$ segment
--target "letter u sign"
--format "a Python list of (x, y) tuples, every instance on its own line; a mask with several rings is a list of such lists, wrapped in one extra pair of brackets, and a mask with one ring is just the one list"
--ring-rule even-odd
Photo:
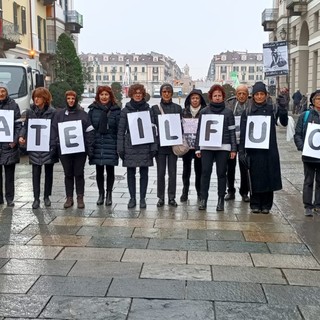
[(245, 138), (245, 148), (264, 149), (269, 149), (270, 137), (271, 116), (247, 116), (247, 122)]

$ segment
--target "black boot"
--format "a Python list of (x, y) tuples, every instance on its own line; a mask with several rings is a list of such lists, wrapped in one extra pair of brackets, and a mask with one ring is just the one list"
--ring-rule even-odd
[(219, 196), (218, 199), (217, 208), (216, 206), (216, 211), (224, 211), (224, 197)]
[(108, 206), (112, 205), (112, 192), (107, 191), (106, 196), (106, 198), (105, 205)]
[(207, 201), (203, 199), (201, 199), (199, 205), (198, 209), (201, 210), (206, 210), (207, 205)]
[(99, 197), (96, 203), (98, 205), (102, 205), (104, 202), (104, 193), (99, 193)]

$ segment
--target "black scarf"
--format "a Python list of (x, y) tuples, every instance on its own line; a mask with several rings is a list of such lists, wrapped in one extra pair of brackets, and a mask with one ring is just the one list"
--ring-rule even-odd
[(172, 103), (172, 99), (168, 100), (170, 101), (164, 101), (161, 97), (161, 104), (166, 105), (170, 105)]
[(111, 102), (108, 103), (108, 104), (104, 106), (100, 105), (100, 107), (102, 111), (100, 117), (98, 128), (98, 132), (102, 134), (108, 133), (107, 132), (109, 128), (108, 121), (108, 116), (111, 111)]
[(140, 101), (136, 101), (133, 99), (131, 99), (130, 102), (131, 106), (136, 109), (140, 109), (140, 107), (144, 105), (146, 103), (145, 99), (143, 99)]

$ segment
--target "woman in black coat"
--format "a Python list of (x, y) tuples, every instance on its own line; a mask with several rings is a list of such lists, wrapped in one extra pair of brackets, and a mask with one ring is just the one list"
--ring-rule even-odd
[(109, 207), (112, 203), (112, 192), (115, 179), (115, 168), (118, 164), (117, 143), (117, 134), (120, 117), (121, 108), (116, 103), (115, 97), (110, 86), (99, 86), (96, 93), (95, 100), (89, 107), (89, 117), (95, 130), (95, 137), (93, 154), (89, 159), (89, 163), (92, 165), (96, 165), (96, 178), (99, 194), (97, 205), (103, 205), (105, 196), (104, 181), (104, 169), (106, 169), (106, 198), (105, 205)]
[[(276, 136), (276, 126), (278, 119), (282, 126), (287, 126), (288, 120), (288, 113), (286, 107), (286, 103), (279, 102), (278, 106), (274, 106), (271, 99), (268, 99), (266, 87), (263, 82), (256, 82), (252, 89), (252, 102), (244, 112), (241, 117), (240, 128), (240, 136), (239, 159), (245, 163), (249, 168), (252, 192), (250, 199), (250, 206), (253, 213), (260, 213), (268, 214), (273, 204), (273, 197), (274, 191), (281, 190), (282, 186), (279, 155)], [(247, 120), (248, 116), (267, 116), (271, 117), (271, 121), (269, 141), (269, 149), (246, 148), (245, 143)]]
[(122, 110), (121, 113), (118, 132), (118, 137), (117, 150), (123, 162), (123, 166), (127, 168), (127, 179), (130, 196), (130, 199), (128, 205), (128, 209), (136, 207), (136, 168), (139, 168), (140, 178), (140, 208), (146, 208), (146, 202), (145, 200), (148, 182), (148, 176), (149, 166), (153, 166), (153, 157), (155, 156), (157, 149), (157, 142), (134, 145), (132, 145), (132, 139), (128, 121), (128, 114), (135, 112), (148, 112), (150, 115), (151, 123), (154, 123), (154, 118), (148, 103), (145, 102), (146, 91), (143, 85), (139, 84), (135, 84), (130, 86), (128, 94), (131, 99)]
[[(28, 151), (29, 163), (32, 164), (32, 176), (34, 199), (32, 206), (33, 210), (39, 208), (40, 204), (40, 187), (42, 166), (44, 165), (45, 170), (44, 193), (44, 203), (46, 207), (51, 205), (50, 197), (52, 192), (53, 178), (53, 171), (54, 163), (59, 161), (57, 157), (52, 157), (50, 151)], [(50, 106), (52, 99), (51, 93), (46, 88), (40, 87), (34, 90), (32, 94), (33, 104), (27, 111), (25, 123), (20, 132), (19, 142), (21, 145), (25, 145), (28, 134), (28, 123), (29, 119), (53, 119), (56, 109)]]

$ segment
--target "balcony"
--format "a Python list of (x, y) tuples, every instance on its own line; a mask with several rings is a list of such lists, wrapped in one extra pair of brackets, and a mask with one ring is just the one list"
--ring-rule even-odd
[(18, 27), (12, 23), (3, 19), (0, 19), (0, 50), (2, 51), (6, 51), (10, 49), (14, 48), (19, 44), (21, 43), (20, 34), (18, 31)]
[(65, 12), (66, 20), (66, 30), (70, 32), (71, 33), (80, 33), (80, 29), (83, 28), (83, 16), (76, 11), (74, 10), (70, 10)]
[(46, 6), (53, 5), (55, 2), (55, 0), (41, 0), (41, 1), (45, 7)]
[(307, 0), (287, 0), (287, 4), (286, 9), (287, 7), (288, 11), (289, 16), (299, 16), (307, 12)]
[(265, 9), (262, 14), (262, 26), (264, 27), (264, 31), (273, 31), (276, 29), (277, 25), (278, 13), (278, 9), (274, 8), (270, 9)]

